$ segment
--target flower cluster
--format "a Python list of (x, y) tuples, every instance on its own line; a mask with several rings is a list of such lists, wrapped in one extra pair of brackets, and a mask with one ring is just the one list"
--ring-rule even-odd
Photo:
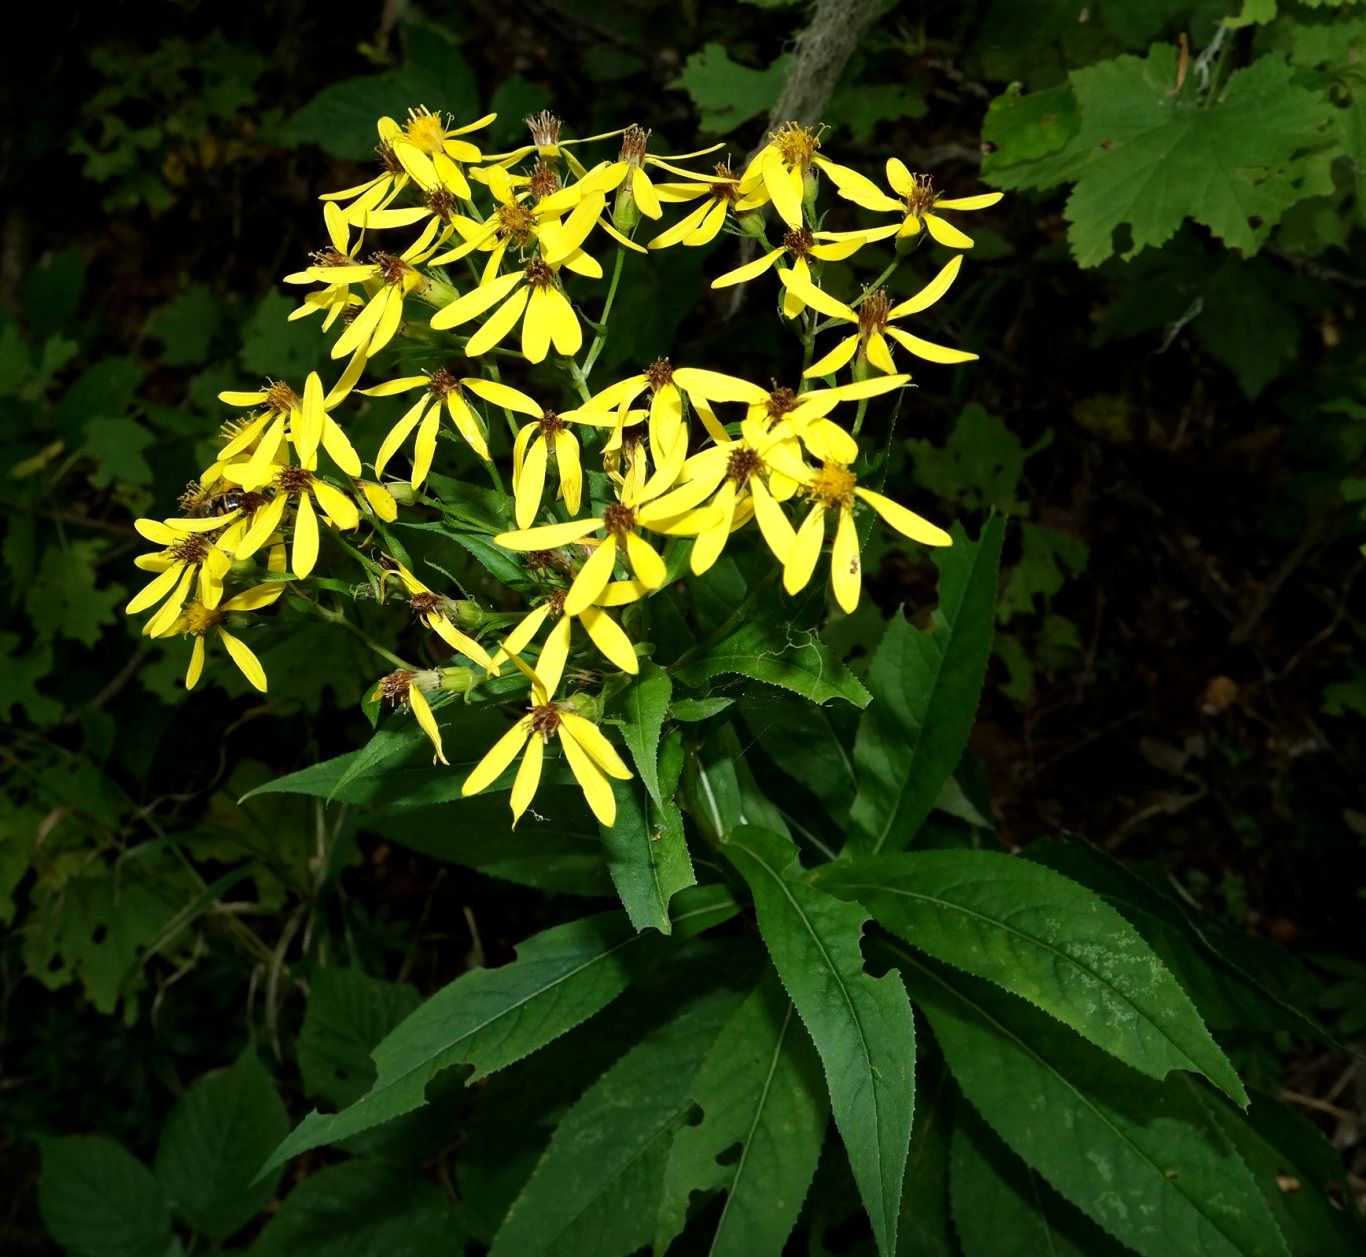
[[(486, 790), (519, 760), (510, 795), (515, 820), (531, 805), (553, 740), (601, 824), (615, 820), (612, 780), (632, 775), (601, 729), (604, 697), (630, 682), (647, 647), (628, 628), (634, 610), (687, 571), (701, 575), (752, 522), (790, 595), (807, 588), (826, 553), (834, 601), (850, 612), (860, 600), (862, 507), (904, 536), (928, 546), (950, 545), (949, 534), (873, 487), (857, 438), (870, 400), (900, 406), (910, 360), (960, 364), (977, 356), (920, 336), (914, 320), (947, 293), (962, 265), (956, 252), (916, 294), (895, 302), (884, 287), (911, 248), (925, 238), (954, 251), (974, 243), (942, 214), (987, 208), (997, 194), (946, 200), (896, 158), (886, 162), (885, 187), (823, 154), (820, 132), (792, 123), (780, 128), (739, 174), (725, 160), (693, 167), (714, 149), (662, 157), (639, 126), (579, 140), (562, 139), (560, 121), (547, 113), (528, 120), (532, 143), (505, 153), (484, 153), (477, 138), (493, 115), (462, 125), (424, 108), (378, 122), (380, 172), (368, 181), (322, 197), (327, 244), (285, 281), (303, 291), (292, 319), (318, 316), (340, 369), (330, 387), (320, 375), (219, 396), (240, 414), (226, 423), (217, 457), (183, 496), (179, 517), (138, 521), (138, 531), (159, 549), (136, 560), (155, 576), (127, 605), (130, 613), (155, 609), (143, 632), (193, 639), (187, 686), (200, 678), (207, 639), (216, 638), (251, 684), (265, 692), (266, 673), (239, 633), (290, 589), (298, 610), (318, 609), (307, 593), (323, 540), (361, 566), (376, 599), (405, 598), (418, 622), (458, 657), (441, 667), (401, 667), (380, 680), (374, 698), (406, 705), (445, 763), (433, 698), (525, 692), (515, 724), (465, 776), (464, 794)], [(712, 279), (713, 289), (766, 281), (803, 354), (787, 381), (764, 382), (662, 357), (605, 386), (591, 384), (628, 254), (704, 246), (728, 232), (759, 254)], [(430, 587), (416, 575), (393, 525), (401, 506), (476, 534), (491, 573), (517, 571), (531, 604), (521, 611), (493, 611)], [(403, 394), (414, 398), (367, 461), (357, 453), (339, 413)], [(871, 286), (841, 298), (824, 282), (823, 269), (882, 241), (893, 241), (893, 260)], [(486, 466), (497, 523), (469, 505), (440, 467), (462, 459)], [(824, 188), (878, 219), (870, 226), (827, 231)], [(589, 166), (582, 155), (609, 143), (617, 152)], [(419, 371), (393, 368), (396, 346)]]

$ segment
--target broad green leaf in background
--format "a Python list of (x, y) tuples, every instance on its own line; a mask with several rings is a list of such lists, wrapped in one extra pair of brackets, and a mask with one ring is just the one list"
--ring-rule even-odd
[(943, 1058), (935, 1049), (932, 1039), (921, 1038), (925, 1048), (917, 1062), (918, 1101), (908, 1158), (898, 1232), (898, 1257), (961, 1257), (954, 1240), (949, 1198), (949, 1158), (954, 1108), (959, 1104), (956, 1089)]
[(659, 1256), (684, 1229), (691, 1193), (724, 1190), (728, 1196), (711, 1230), (708, 1251), (711, 1257), (745, 1257), (780, 1252), (795, 1222), (816, 1168), (829, 1113), (818, 1059), (792, 1005), (771, 971), (726, 1023), (703, 1060), (690, 1089), (690, 1099), (702, 1109), (701, 1122), (683, 1127), (674, 1138), (665, 1170), (654, 1251)]
[(120, 1145), (102, 1136), (69, 1136), (43, 1142), (37, 1202), (44, 1222), (53, 1239), (75, 1257), (166, 1257), (180, 1250), (172, 1238), (171, 1219), (160, 1186), (150, 1170)]
[[(523, 942), (514, 961), (498, 968), (471, 970), (438, 992), (395, 1028), (373, 1051), (378, 1079), (367, 1094), (339, 1114), (310, 1113), (269, 1158), (263, 1173), (306, 1150), (340, 1140), (413, 1110), (423, 1103), (428, 1084), (438, 1072), (461, 1063), (473, 1066), (472, 1081), (523, 1058), (597, 1012), (624, 990), (630, 977), (632, 952), (644, 945), (622, 914), (610, 913), (554, 927)], [(719, 888), (710, 886), (676, 909), (673, 919), (681, 933), (714, 925), (735, 911), (733, 901)]]
[(552, 1253), (559, 1257), (628, 1257), (653, 1237), (665, 1163), (674, 1134), (683, 1127), (690, 1109), (693, 1076), (739, 996), (723, 989), (702, 997), (692, 1007), (635, 1046), (590, 1087), (559, 1124), (540, 1163), (511, 1208), (494, 1241), (489, 1257), (532, 1257)]
[(1248, 1097), (1232, 1066), (1209, 1034), (1194, 1004), (1138, 933), (1112, 908), (1084, 887), (1037, 864), (995, 851), (941, 850), (840, 861), (822, 867), (814, 882), (821, 888), (862, 903), (884, 927), (935, 958), (994, 982), (1049, 1013), (1128, 1065), (1159, 1080), (1175, 1069), (1201, 1072), (1241, 1105)]
[(1123, 1066), (1032, 1006), (979, 980), (919, 959), (887, 942), (879, 948), (896, 957), (918, 1008), (927, 1017), (962, 1093), (1006, 1144), (1056, 1189), (1118, 1239), (1147, 1257), (1199, 1252), (1204, 1257), (1288, 1257), (1288, 1250), (1244, 1163), (1207, 1118), (1194, 1092), (1202, 1084), (1178, 1075), (1161, 1084)]
[(852, 710), (836, 705), (816, 706), (767, 691), (757, 691), (744, 699), (739, 708), (749, 733), (775, 767), (804, 790), (815, 805), (823, 808), (833, 818), (846, 815), (858, 786), (850, 750), (855, 722)]
[(366, 1161), (353, 1160), (324, 1168), (296, 1185), (250, 1250), (251, 1257), (459, 1257), (465, 1251), (465, 1237), (459, 1214), (441, 1187), (407, 1168)]
[[(602, 850), (612, 882), (634, 929), (654, 928), (667, 935), (672, 930), (669, 907), (672, 896), (697, 881), (685, 838), (682, 811), (671, 800), (666, 807), (655, 807), (644, 794), (638, 781), (612, 782), (618, 814), (614, 825), (601, 827)], [(677, 781), (668, 783), (670, 796)]]
[(308, 1002), (296, 1046), (297, 1061), (306, 1094), (343, 1108), (359, 1099), (375, 1081), (375, 1067), (370, 1050), (421, 1003), (419, 994), (411, 985), (374, 978), (360, 970), (328, 967), (317, 969), (310, 978)]
[(717, 676), (737, 674), (791, 691), (819, 704), (839, 698), (864, 708), (870, 697), (862, 684), (813, 632), (761, 617), (752, 617), (720, 641), (707, 646), (675, 670), (675, 677), (691, 687), (701, 688)]
[(39, 639), (44, 640), (55, 636), (77, 641), (89, 649), (95, 646), (104, 627), (116, 618), (117, 606), (127, 592), (122, 585), (103, 582), (96, 588), (95, 565), (104, 553), (104, 543), (80, 539), (61, 546), (49, 546), (25, 592), (26, 607)]
[[(1018, 160), (1005, 137), (998, 136), (999, 150), (983, 162), (983, 179), (1000, 188), (1038, 188), (1076, 181), (1066, 209), (1073, 254), (1082, 266), (1095, 266), (1113, 253), (1116, 228), (1127, 227), (1129, 240), (1117, 250), (1124, 257), (1168, 240), (1187, 217), (1193, 217), (1229, 246), (1251, 253), (1261, 245), (1287, 209), (1305, 197), (1327, 193), (1333, 188), (1327, 167), (1306, 152), (1329, 142), (1330, 106), (1324, 94), (1295, 83), (1293, 69), (1278, 55), (1266, 55), (1231, 74), (1212, 101), (1199, 98), (1196, 74), (1177, 85), (1177, 47), (1154, 44), (1146, 58), (1123, 56), (1071, 71), (1070, 79), (1081, 123), (1064, 147), (1050, 151), (1021, 127), (1014, 138), (1046, 152), (1032, 160)], [(1055, 131), (1059, 123), (1042, 111), (1039, 123)]]
[(259, 1166), (289, 1130), (288, 1115), (253, 1046), (248, 1048), (233, 1066), (198, 1081), (178, 1103), (164, 1126), (157, 1148), (155, 1171), (176, 1216), (196, 1231), (212, 1239), (225, 1238), (241, 1228), (270, 1201), (281, 1176), (278, 1172), (253, 1184)]
[(939, 605), (929, 632), (916, 631), (900, 614), (890, 621), (868, 671), (868, 685), (874, 697), (861, 722), (853, 754), (860, 787), (850, 814), (850, 846), (856, 851), (876, 853), (904, 849), (935, 804), (960, 759), (974, 721), (992, 641), (999, 556), (1005, 528), (1002, 516), (990, 519), (976, 542), (969, 541), (960, 524), (954, 526), (954, 546), (934, 554), (940, 571)]
[(950, 1195), (954, 1227), (965, 1257), (1016, 1257), (1020, 1254), (1046, 1254), (1050, 1257), (1119, 1257), (1130, 1252), (1059, 1195), (1017, 1158), (967, 1104), (959, 1101), (955, 1114), (949, 1159)]
[(722, 849), (751, 887), (760, 931), (784, 985), (821, 1056), (833, 1110), (861, 1196), (870, 1217), (880, 1254), (895, 1254), (899, 1210), (914, 1110), (914, 1023), (905, 988), (895, 972), (876, 980), (865, 973), (860, 945), (867, 912), (806, 885), (795, 846), (778, 835), (751, 825), (732, 830)]
[(791, 56), (782, 55), (764, 70), (755, 70), (732, 60), (723, 44), (713, 42), (690, 54), (681, 73), (672, 86), (688, 93), (698, 109), (701, 129), (712, 134), (727, 134), (751, 119), (768, 112), (783, 88), (791, 62)]

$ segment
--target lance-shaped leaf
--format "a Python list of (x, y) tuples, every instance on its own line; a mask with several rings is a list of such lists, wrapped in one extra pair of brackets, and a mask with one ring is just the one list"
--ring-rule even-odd
[(860, 941), (868, 913), (806, 884), (794, 845), (776, 834), (750, 825), (733, 829), (722, 849), (751, 887), (761, 933), (778, 972), (821, 1057), (836, 1121), (881, 1254), (895, 1253), (899, 1209), (914, 1108), (914, 1022), (905, 988), (895, 972), (876, 980), (864, 972)]
[(1086, 888), (1035, 863), (999, 852), (944, 850), (857, 859), (825, 865), (815, 880), (824, 890), (858, 900), (887, 929), (938, 959), (992, 981), (1041, 1008), (1132, 1067), (1158, 1080), (1179, 1069), (1201, 1072), (1239, 1103), (1248, 1102), (1241, 1081), (1205, 1026), (1194, 1004), (1136, 930), (1117, 912)]
[(613, 826), (600, 826), (602, 847), (613, 884), (634, 929), (654, 928), (667, 935), (673, 930), (668, 909), (673, 895), (697, 881), (686, 843), (681, 810), (671, 803), (665, 809), (654, 806), (636, 781), (612, 782), (617, 804), (617, 816)]
[(1004, 1142), (1058, 1191), (1115, 1237), (1147, 1257), (1192, 1253), (1208, 1257), (1289, 1257), (1288, 1250), (1244, 1162), (1208, 1119), (1194, 1093), (1201, 1083), (1179, 1075), (1162, 1084), (1129, 1069), (1036, 1009), (986, 983), (919, 958), (896, 943), (879, 945), (896, 958), (918, 1008), (924, 1013), (964, 1095)]
[(647, 661), (642, 664), (639, 677), (624, 694), (621, 701), (624, 722), (621, 726), (621, 733), (635, 764), (639, 776), (651, 798), (658, 806), (663, 807), (667, 800), (661, 792), (659, 768), (660, 738), (672, 695), (672, 683), (668, 674), (656, 664)]
[(959, 761), (974, 722), (993, 637), (999, 558), (1005, 523), (999, 515), (988, 521), (978, 541), (969, 541), (960, 525), (954, 525), (954, 546), (934, 553), (940, 571), (939, 602), (930, 631), (918, 631), (898, 614), (889, 623), (868, 671), (867, 682), (874, 699), (863, 716), (853, 754), (860, 787), (850, 813), (851, 847), (869, 854), (903, 849), (931, 811)]
[[(623, 914), (609, 913), (556, 927), (523, 942), (514, 961), (497, 969), (472, 969), (432, 997), (381, 1041), (372, 1054), (378, 1077), (368, 1093), (339, 1114), (310, 1113), (271, 1155), (262, 1173), (311, 1148), (343, 1139), (417, 1108), (423, 1103), (428, 1084), (438, 1072), (461, 1063), (473, 1066), (471, 1078), (480, 1078), (523, 1058), (599, 1011), (625, 988), (653, 936), (636, 936)], [(722, 887), (702, 887), (677, 907), (672, 921), (683, 937), (726, 919), (736, 908)]]
[(689, 1095), (702, 1111), (701, 1122), (680, 1129), (668, 1154), (654, 1252), (661, 1255), (684, 1227), (691, 1193), (723, 1189), (728, 1195), (710, 1234), (709, 1257), (743, 1257), (780, 1252), (795, 1223), (816, 1168), (829, 1113), (818, 1060), (807, 1035), (775, 975), (770, 971), (724, 1026), (698, 1070)]
[(560, 1123), (543, 1158), (509, 1211), (495, 1239), (489, 1257), (529, 1257), (552, 1253), (559, 1257), (626, 1257), (648, 1242), (653, 1234), (665, 1162), (673, 1135), (683, 1126), (692, 1106), (692, 1077), (739, 997), (724, 989), (704, 996), (687, 1011), (639, 1043), (588, 1089)]

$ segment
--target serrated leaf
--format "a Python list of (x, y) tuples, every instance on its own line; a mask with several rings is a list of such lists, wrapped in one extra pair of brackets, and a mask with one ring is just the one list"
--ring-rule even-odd
[(733, 61), (723, 44), (712, 42), (689, 55), (682, 73), (671, 86), (688, 92), (699, 111), (701, 130), (719, 135), (729, 133), (751, 119), (767, 112), (777, 99), (784, 86), (791, 60), (789, 55), (782, 55), (764, 70), (756, 70)]
[(1211, 1037), (1193, 1003), (1144, 940), (1122, 916), (1086, 888), (1039, 865), (1000, 852), (940, 850), (835, 862), (821, 867), (814, 883), (829, 892), (858, 900), (886, 928), (937, 959), (984, 978), (1029, 1001), (1136, 1070), (1159, 1080), (1175, 1069), (1204, 1074), (1241, 1105), (1248, 1096), (1232, 1066)]
[(253, 1257), (459, 1257), (466, 1248), (459, 1215), (445, 1193), (433, 1182), (407, 1168), (357, 1159), (322, 1169), (295, 1187), (250, 1250)]
[(648, 1242), (653, 1234), (664, 1166), (673, 1135), (682, 1127), (692, 1106), (691, 1083), (700, 1063), (739, 996), (721, 989), (702, 997), (692, 1007), (635, 1046), (590, 1087), (559, 1124), (541, 1161), (507, 1214), (490, 1250), (490, 1257), (532, 1257), (553, 1252), (558, 1257), (626, 1257)]
[(420, 995), (410, 984), (385, 981), (356, 969), (320, 968), (310, 978), (308, 1002), (296, 1046), (296, 1055), (305, 1093), (343, 1107), (356, 1101), (374, 1084), (376, 1073), (370, 1051), (397, 1025), (420, 1004)]
[[(435, 1074), (460, 1064), (473, 1066), (469, 1080), (481, 1078), (528, 1055), (597, 1012), (625, 989), (632, 972), (632, 960), (646, 945), (622, 914), (608, 913), (555, 927), (522, 942), (514, 961), (496, 969), (477, 969), (466, 973), (438, 992), (395, 1028), (372, 1052), (378, 1078), (367, 1094), (339, 1114), (310, 1113), (268, 1159), (262, 1174), (304, 1151), (354, 1135), (419, 1107)], [(706, 887), (677, 909), (672, 922), (686, 932), (716, 923), (734, 911), (734, 904), (720, 887)]]
[(1241, 1158), (1208, 1122), (1194, 1094), (1200, 1083), (1180, 1076), (1161, 1084), (1125, 1067), (1038, 1010), (984, 982), (916, 958), (894, 943), (880, 945), (895, 957), (919, 1010), (927, 1017), (961, 1091), (1007, 1145), (1064, 1196), (1114, 1236), (1146, 1257), (1170, 1257), (1175, 1253), (1199, 1253), (1207, 1257), (1288, 1257), (1288, 1251)]
[(870, 1217), (880, 1254), (895, 1254), (899, 1209), (914, 1109), (914, 1026), (909, 1000), (897, 974), (875, 979), (864, 972), (860, 941), (868, 916), (864, 910), (806, 885), (795, 847), (788, 840), (752, 825), (732, 830), (721, 849), (751, 886), (760, 931), (777, 970), (822, 1059), (834, 1114), (862, 1200)]
[(702, 1111), (701, 1121), (678, 1131), (668, 1155), (653, 1251), (662, 1255), (686, 1224), (690, 1196), (696, 1192), (726, 1191), (726, 1201), (710, 1232), (707, 1251), (713, 1257), (741, 1257), (780, 1252), (795, 1223), (816, 1168), (829, 1111), (816, 1054), (777, 978), (771, 970), (722, 1028), (698, 1070), (689, 1097)]
[(155, 1171), (176, 1215), (195, 1230), (212, 1239), (222, 1239), (240, 1229), (270, 1201), (281, 1176), (279, 1172), (253, 1183), (261, 1162), (288, 1132), (288, 1117), (269, 1074), (264, 1070), (254, 1048), (248, 1048), (233, 1066), (198, 1081), (172, 1110), (158, 1142)]
[(118, 1143), (100, 1136), (70, 1136), (44, 1141), (38, 1187), (38, 1207), (51, 1237), (74, 1257), (168, 1257), (172, 1247), (171, 1219), (160, 1187), (151, 1171)]
[(939, 603), (930, 632), (918, 632), (900, 614), (891, 620), (868, 671), (868, 685), (874, 697), (861, 722), (853, 753), (860, 786), (850, 813), (850, 847), (868, 854), (898, 850), (906, 846), (935, 804), (960, 759), (974, 721), (992, 641), (999, 558), (1005, 521), (997, 515), (987, 522), (978, 541), (970, 542), (960, 524), (954, 526), (954, 545), (934, 555), (940, 571)]
[(613, 826), (600, 826), (602, 846), (611, 880), (634, 929), (655, 928), (665, 935), (673, 932), (668, 907), (674, 895), (697, 881), (685, 838), (682, 811), (670, 801), (668, 806), (656, 809), (640, 790), (638, 782), (612, 782), (618, 812)]
[(717, 676), (733, 673), (786, 689), (819, 704), (839, 698), (864, 708), (870, 700), (867, 690), (847, 668), (812, 631), (795, 629), (791, 624), (755, 617), (746, 622), (722, 640), (706, 647), (673, 672), (677, 679), (694, 688), (701, 688)]
[(642, 663), (639, 676), (621, 698), (623, 721), (620, 729), (641, 780), (655, 803), (662, 808), (667, 803), (660, 790), (658, 765), (660, 737), (672, 696), (672, 683), (668, 674), (655, 663), (647, 661)]
[(105, 544), (97, 541), (74, 541), (62, 546), (48, 546), (35, 573), (27, 584), (25, 595), (26, 608), (40, 640), (60, 637), (77, 641), (88, 648), (94, 647), (104, 626), (117, 618), (116, 606), (124, 597), (125, 587), (115, 584), (96, 585), (96, 565), (106, 550)]
[(734, 699), (722, 697), (712, 697), (700, 699), (682, 699), (674, 701), (670, 708), (670, 715), (676, 720), (686, 723), (695, 723), (703, 721), (723, 711), (734, 703)]
[(1080, 116), (1079, 130), (1062, 149), (1033, 161), (1011, 161), (1008, 147), (984, 161), (983, 178), (1001, 188), (1042, 187), (1077, 181), (1066, 207), (1072, 249), (1081, 266), (1095, 266), (1113, 253), (1113, 235), (1120, 226), (1129, 229), (1129, 244), (1117, 251), (1125, 257), (1168, 240), (1187, 217), (1193, 217), (1231, 247), (1250, 253), (1260, 246), (1288, 208), (1304, 198), (1332, 191), (1327, 165), (1311, 160), (1313, 147), (1331, 142), (1331, 107), (1323, 93), (1296, 84), (1292, 67), (1272, 53), (1233, 73), (1212, 102), (1201, 97), (1196, 74), (1177, 85), (1177, 48), (1159, 43), (1143, 58), (1123, 56), (1071, 71), (1070, 79)]
[(954, 1226), (965, 1257), (1015, 1257), (1022, 1253), (1045, 1253), (1052, 1257), (1120, 1257), (1129, 1252), (1049, 1187), (1002, 1143), (986, 1123), (965, 1103), (959, 1102), (955, 1115), (950, 1154), (950, 1196)]

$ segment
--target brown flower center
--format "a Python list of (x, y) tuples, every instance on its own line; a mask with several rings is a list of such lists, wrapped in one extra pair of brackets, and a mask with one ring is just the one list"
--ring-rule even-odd
[(912, 191), (903, 198), (908, 216), (918, 217), (931, 210), (942, 194), (934, 190), (931, 177), (927, 174), (915, 174), (913, 178)]
[(551, 147), (558, 145), (561, 133), (562, 123), (558, 117), (548, 111), (543, 111), (537, 115), (527, 117), (523, 120), (531, 134), (533, 142), (538, 148)]
[(543, 705), (534, 706), (530, 707), (531, 725), (531, 730), (547, 739), (558, 731), (561, 721), (557, 703), (548, 703)]
[(880, 332), (887, 326), (890, 302), (884, 290), (878, 289), (871, 292), (866, 292), (858, 311), (858, 324), (860, 335), (865, 338), (874, 332)]
[(815, 472), (805, 490), (808, 496), (829, 508), (852, 507), (857, 478), (846, 466), (826, 460), (819, 471)]
[(620, 160), (634, 166), (640, 166), (644, 159), (648, 142), (651, 132), (633, 124), (624, 129), (620, 154)]
[(546, 605), (552, 617), (557, 618), (563, 615), (564, 604), (567, 594), (567, 590), (558, 589), (552, 591), (546, 598)]
[(450, 371), (444, 368), (439, 368), (429, 373), (428, 380), (428, 387), (431, 395), (439, 399), (443, 399), (452, 392), (460, 392), (460, 387), (456, 378)]
[(287, 466), (281, 468), (276, 474), (275, 483), (282, 492), (296, 495), (304, 493), (310, 489), (314, 478), (311, 472), (304, 468), (296, 466)]
[(660, 357), (650, 364), (646, 371), (647, 380), (652, 391), (657, 393), (664, 387), (673, 382), (673, 370), (670, 359), (666, 357)]
[(544, 437), (551, 438), (566, 427), (565, 422), (554, 410), (545, 410), (537, 423), (538, 429)]
[(711, 195), (713, 199), (731, 202), (739, 199), (740, 194), (737, 179), (728, 161), (716, 163), (714, 167), (714, 173), (719, 181), (712, 184)]
[(458, 201), (454, 194), (442, 185), (432, 190), (424, 192), (423, 199), (428, 209), (436, 216), (444, 220), (448, 220), (458, 211)]
[(497, 220), (497, 232), (502, 239), (511, 241), (519, 246), (525, 245), (535, 233), (536, 225), (535, 215), (525, 206), (516, 202), (499, 205), (495, 212)]
[(609, 503), (603, 512), (604, 526), (608, 532), (622, 536), (634, 530), (636, 522), (636, 513), (634, 509), (619, 503)]
[(408, 601), (414, 615), (421, 616), (436, 614), (442, 611), (444, 600), (438, 595), (428, 592), (414, 593)]
[(267, 386), (264, 405), (278, 414), (286, 414), (300, 407), (300, 398), (287, 383), (271, 381)]
[(778, 130), (770, 134), (770, 142), (779, 152), (787, 166), (805, 169), (820, 146), (820, 131), (808, 129), (791, 120)]
[(169, 548), (169, 552), (175, 561), (188, 565), (198, 565), (205, 561), (213, 548), (211, 543), (201, 535), (191, 534), (173, 543)]
[(726, 475), (735, 482), (738, 487), (743, 487), (751, 476), (763, 471), (764, 463), (760, 455), (749, 446), (741, 445), (732, 450), (728, 458)]
[(397, 175), (403, 173), (404, 169), (392, 146), (386, 142), (382, 142), (374, 149), (386, 173)]
[(800, 258), (809, 256), (815, 243), (813, 234), (807, 228), (800, 228), (787, 231), (783, 238), (783, 244), (788, 253), (795, 258)]
[(391, 285), (400, 285), (413, 268), (402, 257), (384, 252), (375, 252), (371, 257), (371, 261), (377, 268), (379, 276), (384, 283)]
[(322, 267), (338, 267), (352, 264), (352, 260), (334, 247), (330, 246), (323, 249), (314, 251), (309, 254), (309, 259), (314, 265)]
[(380, 679), (374, 695), (376, 699), (387, 702), (396, 707), (407, 699), (411, 685), (416, 673), (410, 670), (397, 670)]
[(549, 265), (539, 258), (533, 258), (526, 266), (524, 272), (525, 280), (530, 286), (544, 288), (551, 286), (554, 280), (554, 271)]
[(527, 186), (532, 195), (539, 201), (559, 190), (561, 186), (560, 176), (553, 166), (539, 159), (529, 178)]
[(771, 419), (776, 420), (795, 409), (798, 404), (798, 395), (791, 389), (775, 386), (771, 391), (765, 403), (765, 407), (768, 415)]
[(532, 571), (561, 568), (562, 564), (560, 557), (553, 551), (545, 550), (534, 550), (527, 552), (525, 561), (527, 569)]

